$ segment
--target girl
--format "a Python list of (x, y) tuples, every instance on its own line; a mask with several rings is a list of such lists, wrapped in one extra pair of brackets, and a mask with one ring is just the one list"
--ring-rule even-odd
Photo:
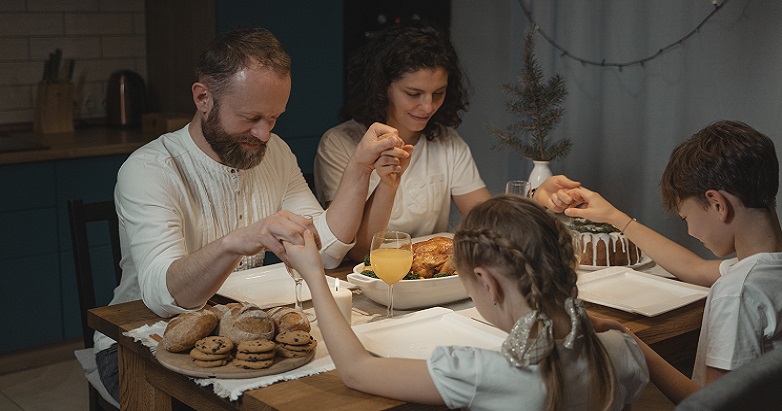
[(330, 353), (345, 384), (354, 389), (401, 400), (468, 408), (474, 410), (549, 410), (572, 409), (620, 410), (637, 398), (648, 381), (648, 371), (642, 355), (632, 338), (616, 330), (596, 334), (577, 296), (574, 249), (570, 233), (557, 218), (532, 201), (523, 197), (502, 195), (475, 206), (454, 235), (454, 256), (460, 278), (480, 314), (487, 320), (509, 334), (500, 351), (457, 346), (438, 346), (427, 360), (377, 358), (368, 353), (344, 320), (329, 291), (312, 234), (305, 231), (305, 246), (285, 245), (289, 262), (301, 273), (311, 290), (320, 328)]

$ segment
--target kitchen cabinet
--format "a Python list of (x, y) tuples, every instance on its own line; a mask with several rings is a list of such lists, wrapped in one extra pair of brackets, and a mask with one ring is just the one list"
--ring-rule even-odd
[(205, 46), (215, 35), (215, 0), (145, 0), (145, 21), (146, 39), (148, 108), (149, 112), (194, 113), (194, 105), (191, 93), (191, 86), (195, 80), (194, 69)]
[[(121, 136), (123, 146), (103, 144), (98, 136), (84, 136), (78, 131), (69, 135), (52, 135), (40, 140), (51, 149), (0, 155), (0, 248), (0, 309), (14, 314), (6, 320), (5, 329), (15, 330), (15, 338), (0, 342), (0, 354), (80, 337), (80, 323), (66, 202), (70, 198), (80, 198), (89, 201), (112, 199), (117, 170), (132, 151), (143, 143), (135, 137)], [(287, 110), (273, 130), (285, 140), (297, 156), (300, 168), (306, 173), (311, 173), (317, 144), (323, 132), (338, 123), (337, 116), (342, 100), (342, 49), (343, 2), (308, 0), (293, 2), (242, 0), (228, 2), (209, 0), (158, 2), (146, 0), (147, 66), (150, 111), (193, 113), (192, 100), (189, 92), (193, 79), (188, 73), (192, 73), (198, 56), (214, 33), (244, 26), (266, 27), (276, 35), (292, 58), (293, 87)], [(107, 303), (112, 296), (113, 284), (110, 278), (99, 286), (99, 303)], [(107, 238), (94, 245), (96, 255), (104, 255), (101, 249), (109, 247)], [(107, 261), (92, 261), (99, 272), (111, 264)], [(60, 141), (77, 148), (58, 147)], [(103, 151), (105, 147), (114, 147), (114, 151)]]
[[(88, 202), (112, 199), (117, 171), (129, 154), (113, 155), (0, 165), (0, 228), (0, 311), (13, 314), (6, 316), (3, 326), (4, 330), (13, 330), (12, 337), (0, 340), (0, 354), (68, 340), (79, 339), (81, 335), (81, 325), (66, 201), (71, 198), (81, 198)], [(113, 277), (108, 277), (97, 285), (99, 303), (107, 304), (113, 293)], [(93, 246), (95, 255), (105, 255), (110, 243), (106, 236), (97, 240)], [(108, 257), (94, 260), (94, 271), (110, 273), (111, 261)]]

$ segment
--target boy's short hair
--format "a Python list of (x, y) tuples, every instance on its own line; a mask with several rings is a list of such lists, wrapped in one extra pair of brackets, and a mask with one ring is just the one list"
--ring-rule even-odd
[(704, 193), (709, 190), (723, 190), (739, 198), (745, 207), (771, 209), (775, 207), (775, 200), (779, 183), (779, 166), (773, 140), (744, 123), (736, 121), (720, 121), (709, 125), (678, 146), (672, 153), (661, 180), (662, 199), (666, 211), (678, 209), (681, 202), (688, 198), (693, 198), (705, 207), (708, 203)]

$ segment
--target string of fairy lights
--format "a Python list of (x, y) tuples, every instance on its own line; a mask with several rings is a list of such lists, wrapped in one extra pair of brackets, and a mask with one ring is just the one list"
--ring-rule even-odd
[(681, 45), (700, 30), (703, 25), (722, 8), (730, 0), (723, 0), (721, 3), (716, 0), (710, 0), (714, 7), (708, 15), (693, 29), (678, 40), (671, 43), (661, 48), (656, 52), (646, 57), (626, 62), (611, 62), (604, 59), (599, 61), (583, 58), (575, 55), (556, 42), (540, 28), (534, 19), (530, 10), (525, 5), (523, 0), (518, 0), (523, 12), (529, 21), (540, 35), (552, 46), (559, 51), (561, 57), (566, 57), (579, 62), (583, 65), (587, 65), (605, 67), (616, 67), (620, 72), (625, 67), (637, 65), (643, 67), (644, 64)]

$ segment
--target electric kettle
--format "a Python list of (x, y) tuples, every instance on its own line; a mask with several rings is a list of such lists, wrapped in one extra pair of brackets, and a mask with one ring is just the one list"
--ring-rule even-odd
[(144, 82), (142, 78), (139, 74), (129, 70), (122, 70), (112, 73), (107, 83), (106, 100), (107, 123), (109, 126), (127, 128), (135, 128), (141, 126), (142, 114), (145, 110), (146, 98), (146, 91)]

